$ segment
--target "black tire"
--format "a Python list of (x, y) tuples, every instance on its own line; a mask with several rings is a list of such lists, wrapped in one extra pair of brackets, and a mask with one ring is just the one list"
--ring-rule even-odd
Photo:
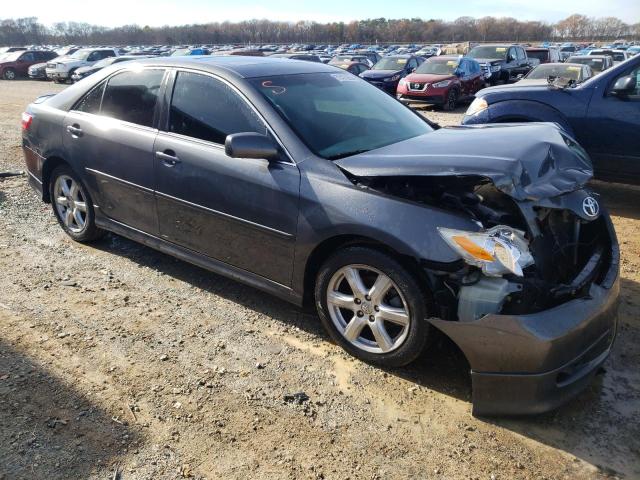
[(75, 72), (76, 69), (73, 69), (68, 72), (68, 77), (64, 82), (64, 83), (73, 84), (74, 82), (72, 78), (72, 76)]
[[(431, 325), (426, 321), (428, 309), (428, 295), (411, 273), (390, 255), (367, 247), (353, 246), (340, 250), (325, 261), (317, 276), (315, 286), (315, 301), (317, 310), (324, 327), (334, 341), (352, 355), (366, 362), (385, 367), (399, 367), (409, 364), (421, 354), (428, 340)], [(345, 337), (332, 318), (327, 298), (329, 289), (342, 268), (352, 265), (372, 267), (390, 278), (394, 285), (389, 292), (395, 294), (398, 288), (400, 295), (394, 295), (403, 301), (408, 311), (409, 323), (406, 327), (406, 332), (397, 336), (398, 339), (403, 338), (391, 351), (374, 353), (360, 348)], [(364, 326), (358, 340), (367, 335), (373, 338), (372, 321)], [(367, 308), (370, 313), (372, 300)], [(355, 311), (351, 322), (356, 319)], [(364, 309), (363, 304), (357, 308)]]
[(16, 71), (12, 68), (8, 68), (3, 71), (3, 76), (2, 74), (3, 79), (8, 80), (15, 80), (17, 76), (17, 75)]
[(457, 106), (458, 97), (458, 93), (457, 89), (454, 88), (449, 91), (447, 98), (444, 104), (443, 105), (443, 110), (448, 111), (454, 111)]
[[(86, 187), (72, 169), (66, 165), (62, 165), (54, 169), (50, 177), (49, 190), (52, 208), (55, 216), (63, 230), (74, 240), (78, 242), (85, 243), (91, 242), (100, 239), (106, 232), (95, 225), (94, 206), (91, 197)], [(86, 208), (85, 214), (85, 220), (83, 228), (79, 230), (75, 230), (69, 227), (62, 218), (56, 199), (55, 186), (58, 179), (64, 176), (70, 178), (77, 184)]]

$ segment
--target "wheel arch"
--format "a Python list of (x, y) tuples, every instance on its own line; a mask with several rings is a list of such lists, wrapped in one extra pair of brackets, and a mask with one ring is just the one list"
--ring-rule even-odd
[(518, 122), (551, 122), (556, 123), (572, 136), (574, 136), (573, 130), (567, 118), (561, 112), (549, 105), (539, 102), (528, 100), (506, 100), (490, 105), (490, 122), (495, 123)]
[(316, 277), (320, 269), (328, 257), (337, 251), (345, 248), (358, 246), (371, 248), (391, 256), (416, 277), (419, 283), (423, 284), (428, 281), (425, 272), (421, 269), (419, 259), (413, 257), (399, 252), (387, 244), (374, 238), (363, 235), (353, 234), (343, 234), (334, 236), (325, 239), (316, 246), (307, 257), (305, 264), (303, 283), (303, 303), (307, 306), (313, 305), (313, 295)]
[(43, 163), (42, 170), (42, 200), (47, 203), (51, 203), (50, 192), (49, 184), (50, 184), (52, 172), (59, 166), (64, 165), (72, 169), (73, 171), (73, 167), (65, 159), (60, 156), (54, 155), (47, 157)]

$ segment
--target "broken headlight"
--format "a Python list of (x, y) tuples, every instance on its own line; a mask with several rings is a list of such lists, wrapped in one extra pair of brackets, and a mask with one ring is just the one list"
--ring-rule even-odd
[(535, 262), (530, 252), (523, 232), (506, 226), (497, 226), (483, 232), (471, 232), (440, 227), (438, 231), (443, 238), (464, 260), (468, 264), (480, 268), (486, 276), (498, 277), (510, 273), (523, 277), (523, 269)]

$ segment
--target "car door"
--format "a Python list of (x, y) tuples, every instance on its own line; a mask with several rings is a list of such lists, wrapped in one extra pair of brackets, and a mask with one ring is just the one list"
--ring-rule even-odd
[[(640, 121), (640, 62), (635, 62), (635, 66), (630, 66), (612, 79), (602, 93), (597, 89), (589, 105), (588, 116), (589, 133), (582, 142), (593, 158), (595, 171), (622, 178), (632, 176), (640, 178)], [(632, 75), (636, 80), (636, 89), (631, 95), (620, 97), (611, 94), (611, 89), (616, 80), (627, 75)]]
[(265, 123), (248, 102), (236, 89), (218, 77), (203, 73), (180, 71), (175, 74), (169, 110), (155, 144), (156, 195), (161, 237), (179, 245), (284, 285), (290, 286), (297, 224), (300, 176), (297, 166), (282, 153), (282, 161), (232, 158), (226, 155), (224, 145), (226, 136), (233, 133), (254, 132), (271, 135)]
[(26, 52), (21, 55), (15, 64), (15, 69), (18, 74), (23, 75), (27, 75), (29, 66), (33, 65), (36, 61), (35, 52)]
[(515, 47), (518, 67), (517, 68), (517, 74), (522, 74), (523, 76), (527, 74), (530, 70), (531, 66), (525, 51), (522, 47)]
[(118, 72), (94, 88), (71, 109), (64, 121), (64, 144), (72, 159), (72, 164), (83, 171), (100, 212), (110, 219), (148, 233), (156, 235), (158, 231), (154, 192), (154, 162), (153, 147), (157, 132), (155, 125), (160, 91), (163, 85), (164, 69), (153, 68), (139, 71), (127, 70)]

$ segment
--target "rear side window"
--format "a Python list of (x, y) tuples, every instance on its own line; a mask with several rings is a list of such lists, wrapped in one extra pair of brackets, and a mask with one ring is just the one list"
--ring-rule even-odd
[(223, 145), (227, 135), (235, 133), (252, 132), (266, 134), (266, 128), (258, 116), (234, 90), (224, 83), (210, 76), (188, 72), (179, 72), (175, 82), (170, 112), (169, 125), (169, 131), (175, 133)]
[(76, 104), (74, 110), (94, 114), (99, 114), (104, 88), (106, 83), (103, 82), (92, 90)]
[(110, 78), (105, 89), (102, 105), (101, 114), (110, 117), (148, 127), (152, 127), (154, 111), (164, 73), (164, 70), (149, 69), (140, 71), (126, 71)]

